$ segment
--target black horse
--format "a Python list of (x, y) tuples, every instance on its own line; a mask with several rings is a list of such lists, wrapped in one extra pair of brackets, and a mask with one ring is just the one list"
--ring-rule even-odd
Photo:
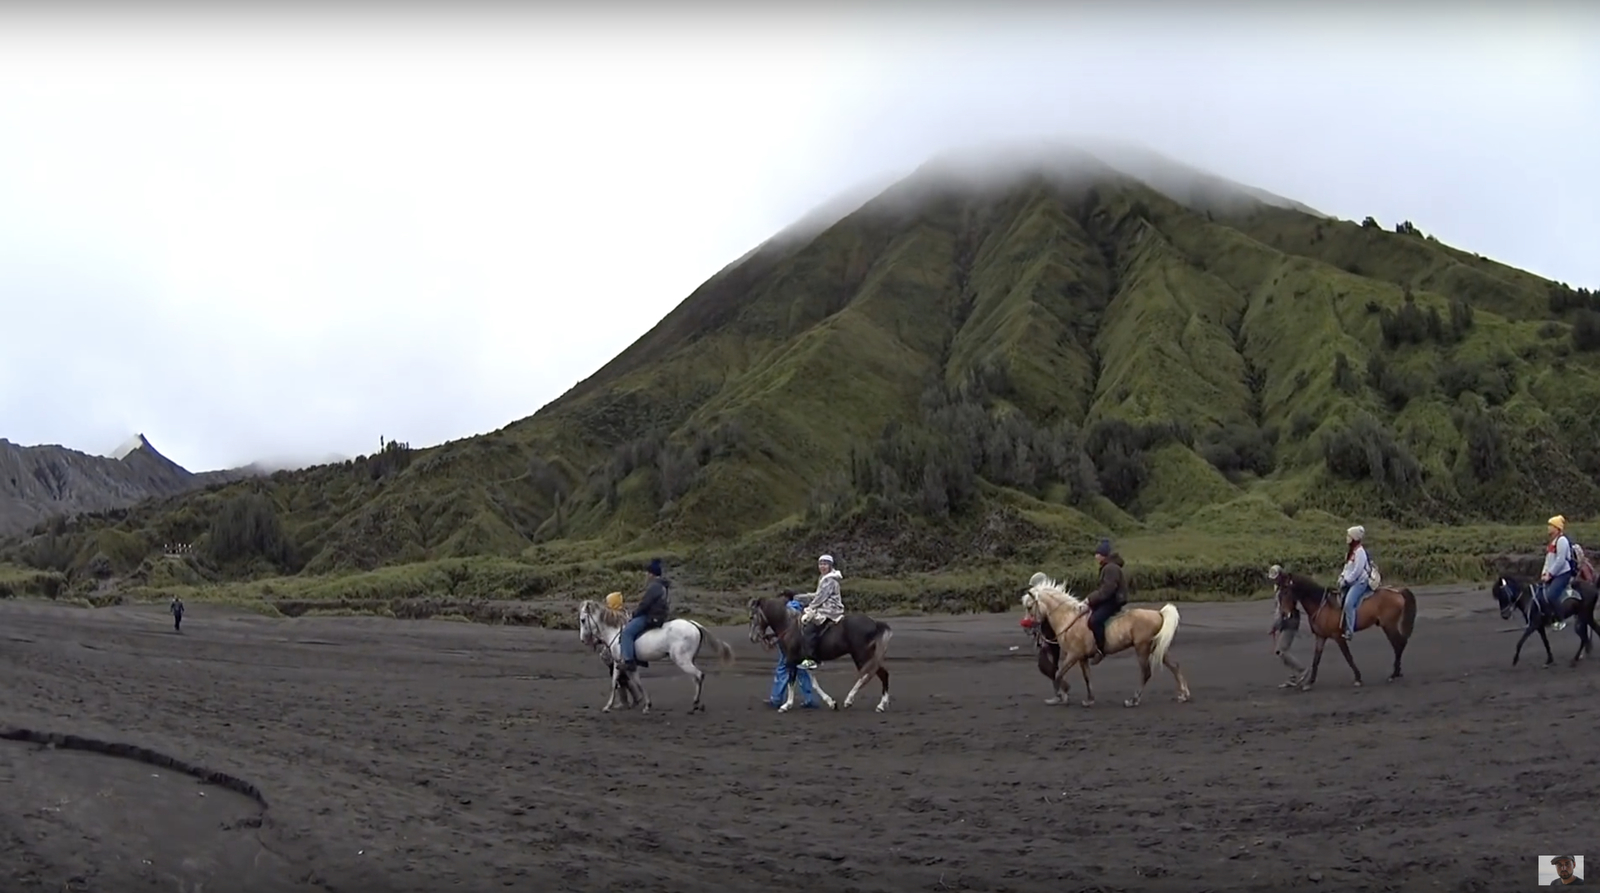
[(1554, 657), (1544, 628), (1552, 623), (1574, 617), (1579, 618), (1575, 629), (1581, 644), (1570, 665), (1575, 667), (1586, 652), (1592, 649), (1591, 630), (1600, 635), (1600, 626), (1596, 619), (1596, 607), (1600, 597), (1600, 590), (1594, 583), (1574, 579), (1571, 585), (1581, 598), (1562, 598), (1554, 614), (1535, 594), (1535, 582), (1518, 577), (1506, 575), (1498, 578), (1490, 589), (1499, 606), (1501, 619), (1509, 619), (1513, 611), (1521, 611), (1527, 625), (1517, 644), (1513, 659), (1513, 667), (1518, 663), (1523, 645), (1537, 631), (1547, 653), (1546, 668), (1554, 664)]
[[(883, 712), (889, 702), (889, 672), (882, 666), (886, 646), (892, 635), (889, 625), (859, 613), (846, 613), (840, 621), (831, 624), (823, 631), (816, 644), (814, 657), (819, 663), (849, 656), (861, 674), (844, 700), (843, 707), (850, 707), (862, 686), (874, 675), (881, 681), (883, 692), (875, 711)], [(753, 598), (749, 604), (751, 641), (769, 648), (778, 647), (783, 650), (788, 668), (785, 687), (791, 694), (796, 683), (803, 644), (799, 613), (791, 611), (788, 606), (794, 595), (793, 590), (785, 590), (777, 597)], [(831, 708), (837, 710), (841, 707), (823, 690), (814, 672), (813, 687), (819, 697)], [(779, 706), (780, 712), (787, 711), (789, 703)]]

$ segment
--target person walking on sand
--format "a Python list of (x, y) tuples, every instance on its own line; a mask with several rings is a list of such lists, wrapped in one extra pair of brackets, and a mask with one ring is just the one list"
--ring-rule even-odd
[(181, 625), (184, 612), (184, 605), (180, 597), (174, 596), (169, 607), (169, 610), (173, 618), (175, 632), (181, 632)]
[[(1292, 672), (1289, 680), (1279, 684), (1279, 688), (1290, 688), (1296, 686), (1304, 675), (1306, 667), (1292, 656), (1290, 649), (1300, 626), (1301, 619), (1298, 604), (1294, 605), (1290, 613), (1286, 616), (1278, 612), (1275, 603), (1274, 608), (1275, 620), (1268, 633), (1274, 638), (1274, 653)], [(1267, 576), (1269, 580), (1276, 581), (1281, 571), (1280, 565), (1274, 565), (1269, 570)]]
[[(789, 667), (787, 657), (780, 647), (777, 651), (777, 664), (773, 680), (771, 695), (766, 704), (771, 707), (778, 707), (783, 704)], [(796, 675), (802, 698), (802, 708), (807, 709), (814, 709), (818, 706), (811, 675), (806, 669), (798, 669)], [(804, 604), (797, 600), (791, 600), (787, 607), (793, 611), (804, 611)]]

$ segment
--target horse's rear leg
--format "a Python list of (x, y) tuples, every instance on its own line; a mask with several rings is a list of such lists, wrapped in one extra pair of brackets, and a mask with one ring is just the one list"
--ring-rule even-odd
[(1407, 639), (1399, 634), (1398, 629), (1385, 626), (1383, 630), (1393, 650), (1394, 660), (1392, 672), (1387, 681), (1392, 682), (1402, 677), (1402, 661), (1403, 653), (1408, 643)]
[(1176, 681), (1177, 691), (1176, 700), (1181, 703), (1188, 702), (1191, 698), (1190, 689), (1178, 663), (1174, 660), (1169, 652), (1163, 659), (1163, 664), (1173, 675)]
[(1138, 687), (1133, 697), (1124, 701), (1124, 706), (1129, 708), (1138, 706), (1141, 701), (1143, 693), (1152, 675), (1152, 669), (1150, 661), (1151, 644), (1147, 643), (1135, 647), (1136, 655), (1140, 669), (1141, 677)]

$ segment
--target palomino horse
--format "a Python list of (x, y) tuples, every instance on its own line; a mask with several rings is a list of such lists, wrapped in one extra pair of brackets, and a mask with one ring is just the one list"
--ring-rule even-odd
[[(1337, 589), (1324, 587), (1310, 578), (1279, 570), (1276, 579), (1276, 596), (1280, 615), (1286, 617), (1292, 613), (1292, 606), (1299, 605), (1316, 640), (1311, 667), (1299, 687), (1301, 691), (1308, 691), (1315, 682), (1326, 641), (1333, 638), (1354, 674), (1354, 686), (1362, 686), (1361, 674), (1343, 636), (1343, 616), (1342, 597)], [(1356, 632), (1377, 624), (1383, 630), (1394, 652), (1394, 663), (1389, 682), (1402, 678), (1402, 655), (1414, 630), (1417, 607), (1414, 594), (1406, 587), (1381, 586), (1363, 598), (1357, 610)]]
[[(1093, 636), (1086, 622), (1087, 603), (1073, 596), (1044, 574), (1036, 573), (1022, 599), (1023, 605), (1035, 619), (1047, 621), (1060, 647), (1060, 656), (1054, 677), (1055, 695), (1045, 703), (1065, 704), (1067, 695), (1066, 677), (1075, 664), (1080, 670), (1085, 684), (1084, 706), (1092, 706), (1094, 702), (1086, 657), (1096, 651)], [(1105, 628), (1106, 657), (1133, 647), (1141, 668), (1141, 679), (1135, 695), (1123, 702), (1128, 708), (1137, 706), (1152, 675), (1152, 661), (1166, 667), (1175, 677), (1178, 702), (1187, 702), (1191, 696), (1185, 677), (1169, 653), (1179, 622), (1179, 612), (1173, 604), (1167, 603), (1159, 611), (1146, 608), (1124, 608), (1108, 621)]]
[[(637, 659), (647, 662), (669, 657), (686, 674), (695, 679), (695, 696), (689, 712), (703, 711), (702, 691), (705, 674), (693, 662), (707, 641), (714, 647), (723, 666), (733, 663), (735, 656), (731, 647), (718, 639), (702, 625), (694, 621), (678, 618), (640, 635), (635, 642)], [(642, 713), (650, 712), (651, 701), (636, 673), (628, 673), (621, 658), (620, 631), (630, 618), (624, 613), (612, 610), (593, 600), (586, 600), (579, 606), (579, 630), (582, 643), (599, 650), (605, 648), (613, 668), (613, 687), (603, 712), (609, 712), (616, 699), (618, 678), (624, 679), (643, 701)]]
[[(884, 712), (890, 700), (888, 671), (883, 667), (886, 646), (893, 635), (889, 625), (859, 613), (846, 613), (841, 620), (829, 625), (818, 639), (815, 658), (820, 663), (849, 656), (855, 664), (859, 677), (844, 699), (843, 708), (849, 708), (865, 683), (876, 674), (881, 683), (883, 693), (874, 711)], [(791, 611), (787, 605), (794, 595), (789, 589), (775, 597), (753, 598), (750, 604), (750, 640), (768, 649), (779, 647), (784, 651), (788, 668), (785, 702), (777, 708), (779, 712), (788, 712), (796, 703), (802, 636), (799, 612)], [(841, 709), (835, 700), (822, 689), (818, 672), (812, 671), (813, 689), (830, 709)]]
[(1578, 594), (1578, 598), (1563, 598), (1555, 616), (1535, 597), (1534, 582), (1511, 576), (1500, 576), (1491, 590), (1499, 606), (1501, 619), (1508, 619), (1514, 610), (1523, 613), (1526, 625), (1523, 635), (1518, 641), (1512, 662), (1514, 667), (1518, 662), (1524, 643), (1537, 631), (1547, 653), (1546, 667), (1552, 666), (1555, 660), (1544, 628), (1549, 624), (1575, 616), (1580, 618), (1574, 629), (1580, 640), (1580, 646), (1569, 666), (1575, 667), (1584, 654), (1592, 649), (1590, 630), (1600, 633), (1600, 627), (1596, 620), (1596, 607), (1600, 597), (1600, 590), (1591, 582), (1572, 580), (1571, 589)]

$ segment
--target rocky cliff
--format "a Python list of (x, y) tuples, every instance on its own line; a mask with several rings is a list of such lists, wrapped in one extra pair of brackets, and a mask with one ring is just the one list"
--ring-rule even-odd
[(140, 434), (110, 457), (91, 455), (57, 445), (20, 446), (0, 437), (0, 537), (15, 535), (55, 515), (102, 511), (130, 506), (147, 498), (175, 495), (214, 484), (242, 479), (258, 472), (252, 467), (195, 474), (166, 458)]

